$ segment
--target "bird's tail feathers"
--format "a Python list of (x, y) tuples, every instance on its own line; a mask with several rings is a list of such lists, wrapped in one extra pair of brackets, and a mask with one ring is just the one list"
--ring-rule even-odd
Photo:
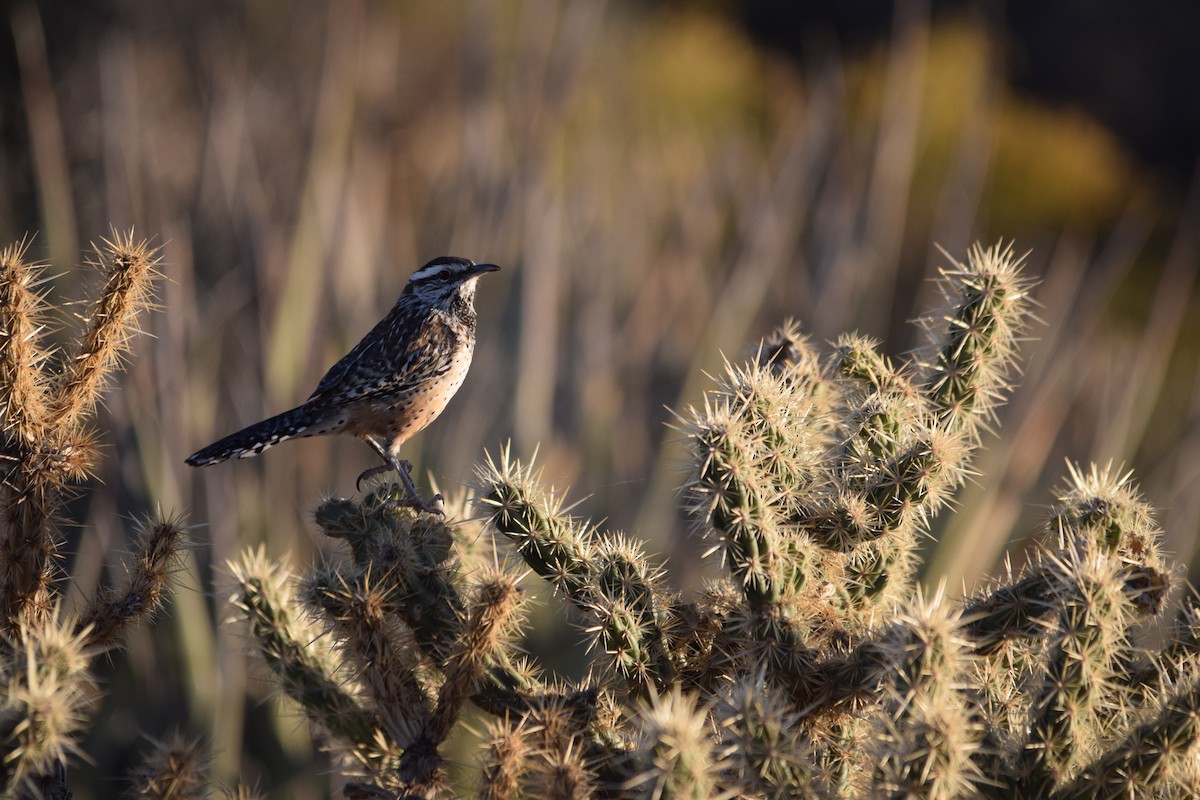
[(257, 423), (223, 438), (189, 456), (185, 461), (190, 465), (199, 467), (221, 462), (234, 457), (245, 458), (256, 456), (272, 446), (289, 439), (315, 435), (330, 431), (318, 427), (320, 420), (307, 406), (300, 406)]

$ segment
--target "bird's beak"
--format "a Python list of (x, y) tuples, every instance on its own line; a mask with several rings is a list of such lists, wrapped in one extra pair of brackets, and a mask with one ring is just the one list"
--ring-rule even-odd
[(474, 275), (480, 275), (484, 273), (495, 272), (500, 271), (501, 268), (497, 265), (493, 264), (478, 264), (474, 266), (472, 273)]

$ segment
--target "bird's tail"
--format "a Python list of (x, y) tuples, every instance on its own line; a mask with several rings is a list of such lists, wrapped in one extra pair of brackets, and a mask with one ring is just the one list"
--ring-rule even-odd
[(257, 423), (223, 438), (186, 458), (186, 464), (198, 467), (218, 463), (234, 457), (245, 458), (256, 456), (272, 446), (289, 439), (315, 435), (329, 431), (319, 427), (319, 415), (303, 405)]

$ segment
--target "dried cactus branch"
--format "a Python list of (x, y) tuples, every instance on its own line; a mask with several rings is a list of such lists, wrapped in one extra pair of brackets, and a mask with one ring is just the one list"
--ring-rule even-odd
[(106, 275), (106, 283), (87, 318), (87, 329), (77, 353), (73, 355), (50, 400), (49, 425), (73, 426), (80, 415), (88, 413), (100, 399), (104, 386), (138, 329), (139, 313), (151, 305), (159, 258), (158, 251), (145, 240), (136, 240), (132, 231), (122, 233), (114, 231), (109, 239), (101, 238), (101, 244), (94, 246), (94, 256), (89, 264)]
[(186, 539), (186, 531), (182, 519), (170, 516), (146, 519), (139, 527), (132, 562), (127, 567), (127, 578), (122, 588), (100, 593), (89, 605), (78, 624), (80, 630), (87, 630), (89, 647), (99, 650), (107, 650), (120, 645), (122, 637), (130, 627), (145, 620), (161, 607), (170, 574), (177, 568), (180, 548)]

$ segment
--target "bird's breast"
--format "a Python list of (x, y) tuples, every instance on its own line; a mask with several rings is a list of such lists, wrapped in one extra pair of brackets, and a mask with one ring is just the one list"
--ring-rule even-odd
[(393, 451), (403, 442), (427, 426), (440, 415), (464, 381), (471, 362), (473, 348), (469, 341), (456, 347), (446, 372), (413, 385), (408, 391), (385, 398), (376, 398), (358, 403), (350, 416), (349, 431), (360, 436), (372, 436), (385, 440)]

